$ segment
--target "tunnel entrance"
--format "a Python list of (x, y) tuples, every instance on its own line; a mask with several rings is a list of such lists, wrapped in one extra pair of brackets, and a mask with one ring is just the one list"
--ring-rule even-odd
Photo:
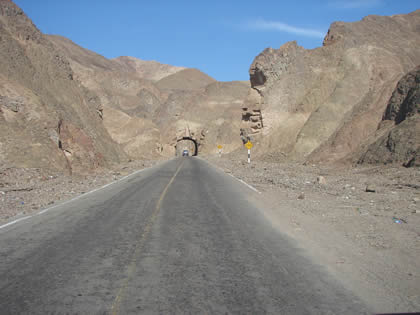
[(182, 154), (184, 150), (188, 150), (190, 156), (197, 156), (198, 152), (198, 144), (196, 140), (191, 137), (183, 137), (179, 139), (178, 139), (175, 147), (176, 151), (176, 156), (182, 156)]

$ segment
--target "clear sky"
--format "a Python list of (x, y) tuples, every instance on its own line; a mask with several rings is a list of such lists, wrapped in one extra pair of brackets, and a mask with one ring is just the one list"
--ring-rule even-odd
[(44, 33), (62, 35), (85, 47), (109, 58), (121, 56), (131, 56), (146, 60), (153, 60), (173, 65), (197, 68), (220, 81), (247, 80), (249, 67), (255, 57), (266, 47), (278, 48), (287, 41), (297, 40), (299, 45), (309, 48), (321, 46), (324, 35), (333, 21), (357, 21), (369, 14), (386, 15), (408, 13), (420, 8), (420, 0), (277, 0), (112, 0), (14, 0)]

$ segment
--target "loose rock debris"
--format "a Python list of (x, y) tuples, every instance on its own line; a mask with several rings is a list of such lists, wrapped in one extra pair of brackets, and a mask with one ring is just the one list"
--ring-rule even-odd
[(76, 175), (70, 176), (66, 174), (38, 168), (16, 168), (10, 167), (0, 169), (0, 223), (19, 215), (25, 215), (50, 206), (58, 202), (67, 200), (75, 197), (93, 189), (98, 188), (140, 169), (152, 166), (160, 161), (142, 160), (144, 161), (134, 161), (114, 167), (110, 170), (99, 169), (94, 173), (82, 175)]
[[(416, 188), (420, 183), (420, 169), (389, 165), (385, 166), (360, 166), (324, 165), (320, 164), (304, 165), (297, 163), (283, 163), (266, 158), (262, 160), (254, 159), (250, 165), (241, 161), (242, 156), (232, 154), (219, 158), (213, 156), (207, 157), (209, 161), (258, 189), (262, 194), (257, 197), (265, 206), (264, 213), (280, 230), (298, 241), (301, 246), (327, 268), (334, 271), (338, 278), (370, 303), (377, 303), (375, 308), (388, 312), (415, 311), (420, 309), (420, 226), (420, 191)], [(328, 180), (322, 186), (319, 180), (321, 176)]]

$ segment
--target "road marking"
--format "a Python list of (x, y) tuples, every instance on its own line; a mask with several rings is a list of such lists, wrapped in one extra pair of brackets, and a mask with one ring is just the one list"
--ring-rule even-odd
[(259, 194), (261, 194), (261, 192), (256, 189), (256, 188), (242, 180), (229, 173), (228, 173), (220, 167), (212, 164), (209, 162), (201, 158), (198, 158), (201, 160), (205, 162), (211, 166), (218, 169), (224, 173), (232, 177), (238, 181), (245, 185), (252, 190), (258, 193)]
[(0, 229), (4, 228), (17, 223), (21, 221), (26, 220), (32, 217), (33, 216), (25, 216), (27, 217), (23, 217), (10, 222), (0, 226)]
[(260, 194), (262, 193), (256, 189), (256, 188), (242, 180), (243, 179), (240, 179), (229, 173), (224, 172), (228, 175), (232, 177), (240, 182), (245, 185), (252, 190)]
[(17, 219), (0, 226), (0, 229), (13, 225), (21, 221), (31, 218), (31, 217), (41, 215), (53, 209), (64, 205), (79, 199), (85, 196), (105, 188), (121, 181), (127, 178), (139, 173), (156, 166), (158, 164), (154, 165), (154, 166), (136, 171), (117, 180), (109, 183), (101, 187), (92, 190), (83, 194), (79, 195), (61, 203), (55, 205), (42, 210), (39, 212), (32, 215)]
[(52, 206), (41, 211), (34, 215), (40, 215), (49, 211), (55, 208), (66, 204), (81, 198), (85, 196), (95, 192), (101, 190), (105, 188), (121, 181), (129, 177), (139, 173), (147, 169), (148, 168), (145, 168), (132, 173), (121, 178), (115, 181), (109, 183), (101, 187), (97, 188), (68, 200), (56, 205)]
[(175, 173), (161, 194), (159, 199), (153, 212), (137, 244), (131, 261), (127, 269), (127, 276), (119, 290), (117, 295), (112, 305), (111, 310), (111, 314), (115, 315), (119, 314), (119, 309), (129, 282), (136, 269), (137, 261), (143, 247), (160, 211), (161, 204), (169, 188), (175, 179), (181, 168), (185, 160), (182, 160)]

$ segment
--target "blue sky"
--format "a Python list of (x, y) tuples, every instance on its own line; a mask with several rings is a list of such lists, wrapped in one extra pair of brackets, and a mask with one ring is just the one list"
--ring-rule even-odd
[(321, 46), (324, 35), (333, 21), (357, 21), (369, 14), (388, 15), (407, 13), (420, 8), (419, 0), (327, 0), (323, 1), (309, 0), (282, 1), (278, 0), (251, 1), (245, 0), (118, 0), (14, 0), (44, 33), (62, 35), (85, 47), (109, 58), (121, 56), (131, 56), (146, 60), (155, 60), (163, 63), (200, 69), (220, 81), (247, 80), (249, 67), (255, 57), (266, 47), (278, 48), (287, 41), (297, 40), (299, 45), (309, 48)]

